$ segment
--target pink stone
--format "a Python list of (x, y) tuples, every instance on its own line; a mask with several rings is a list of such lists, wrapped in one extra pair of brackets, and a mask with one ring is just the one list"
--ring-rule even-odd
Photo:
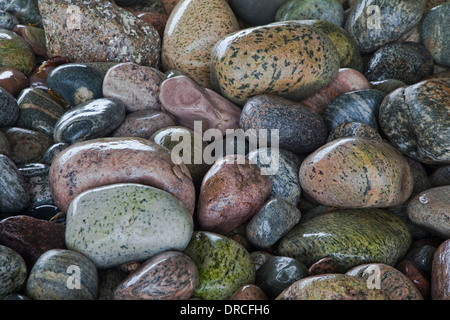
[(188, 128), (194, 131), (194, 121), (202, 121), (202, 132), (212, 128), (220, 130), (224, 135), (227, 129), (238, 129), (241, 112), (241, 109), (230, 101), (213, 91), (201, 86), (187, 76), (177, 76), (163, 81), (160, 88), (160, 100), (162, 104), (162, 110), (171, 114), (176, 118), (180, 125)]

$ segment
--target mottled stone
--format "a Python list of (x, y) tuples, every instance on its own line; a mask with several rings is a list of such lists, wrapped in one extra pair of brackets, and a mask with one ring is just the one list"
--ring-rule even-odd
[(51, 222), (23, 215), (18, 215), (12, 217), (6, 218), (0, 221), (0, 244), (11, 248), (21, 255), (24, 259), (27, 265), (27, 269), (30, 270), (38, 258), (45, 252), (52, 249), (65, 249), (65, 225)]
[(0, 10), (0, 28), (5, 29), (12, 30), (14, 26), (15, 26), (20, 23), (19, 22), (17, 18), (14, 15), (2, 10)]
[(397, 1), (383, 0), (367, 1), (358, 1), (351, 9), (346, 21), (345, 28), (355, 39), (361, 52), (373, 52), (385, 44), (398, 40), (403, 34), (411, 29), (419, 23), (421, 19), (424, 5), (424, 0), (401, 0)]
[(429, 164), (449, 164), (450, 154), (450, 119), (448, 115), (450, 108), (449, 100), (450, 96), (450, 79), (437, 79), (422, 81), (413, 85), (395, 90), (386, 97), (381, 104), (379, 110), (379, 119), (381, 128), (391, 142), (401, 151), (412, 158), (422, 163)]
[(368, 125), (378, 131), (378, 119), (379, 107), (385, 97), (380, 91), (373, 89), (366, 89), (345, 93), (332, 100), (324, 110), (323, 113), (323, 118), (328, 130), (330, 131), (334, 129), (339, 125), (345, 122), (360, 122)]
[[(255, 96), (251, 98), (246, 102), (241, 114), (240, 123), (241, 128), (246, 131), (251, 129), (254, 130), (257, 140), (266, 139), (270, 136), (272, 142), (274, 135), (278, 135), (278, 144), (272, 147), (278, 147), (292, 152), (298, 155), (310, 153), (324, 144), (327, 138), (328, 132), (322, 117), (317, 113), (299, 103), (279, 96), (265, 94)], [(266, 136), (260, 137), (265, 131), (260, 129), (264, 129), (267, 131)], [(268, 146), (273, 146), (269, 142)]]
[(201, 182), (204, 176), (211, 166), (205, 162), (203, 157), (204, 149), (209, 145), (203, 141), (202, 136), (195, 132), (187, 128), (179, 126), (168, 126), (157, 131), (148, 139), (170, 150), (172, 157), (179, 156), (179, 161), (184, 163), (190, 172), (194, 184), (202, 183)]
[(343, 94), (350, 92), (361, 90), (371, 89), (371, 86), (369, 82), (361, 72), (350, 68), (340, 68), (338, 73), (335, 79), (331, 81), (328, 85), (317, 93), (308, 98), (302, 100), (302, 104), (319, 113), (319, 114), (323, 114), (323, 112), (331, 101)]
[(27, 208), (30, 202), (30, 198), (27, 185), (20, 173), (15, 163), (8, 157), (4, 155), (0, 155), (0, 169), (1, 173), (0, 178), (0, 188), (2, 196), (0, 198), (0, 212), (15, 214), (19, 213)]
[(30, 272), (26, 286), (26, 293), (32, 300), (96, 300), (98, 291), (98, 274), (95, 265), (86, 257), (80, 253), (64, 249), (53, 249), (42, 254), (36, 262)]
[(217, 41), (229, 34), (239, 30), (239, 24), (231, 8), (222, 0), (181, 0), (178, 6), (176, 6), (169, 16), (164, 33), (161, 55), (162, 68), (166, 71), (170, 69), (178, 69), (203, 87), (210, 88), (211, 51)]
[(449, 268), (450, 264), (450, 240), (445, 240), (437, 249), (434, 256), (432, 265), (431, 286), (431, 300), (450, 300), (450, 272)]
[(387, 296), (380, 290), (376, 290), (368, 289), (366, 280), (360, 277), (337, 273), (338, 274), (329, 274), (312, 276), (301, 279), (290, 286), (281, 293), (275, 300), (389, 300)]
[(274, 94), (296, 101), (300, 101), (316, 93), (328, 85), (336, 76), (339, 70), (340, 60), (339, 54), (335, 46), (328, 36), (316, 28), (302, 24), (297, 21), (286, 21), (245, 29), (227, 36), (218, 41), (212, 51), (211, 83), (214, 90), (238, 105), (243, 105), (250, 97), (263, 94)]
[(110, 68), (107, 72), (103, 80), (102, 92), (104, 97), (114, 98), (123, 102), (128, 113), (148, 109), (157, 111), (161, 109), (161, 103), (159, 99), (160, 85), (166, 78), (165, 74), (154, 68), (144, 66), (129, 62), (130, 63), (121, 63)]
[(377, 130), (367, 124), (359, 122), (349, 121), (351, 122), (344, 122), (338, 125), (330, 131), (327, 141), (328, 142), (336, 139), (350, 137), (355, 137), (371, 139), (382, 141), (382, 137), (380, 135)]
[(275, 15), (275, 21), (304, 20), (323, 20), (334, 24), (342, 28), (344, 21), (344, 12), (342, 4), (337, 0), (289, 0), (280, 6)]
[[(254, 284), (255, 276), (255, 268), (252, 260), (247, 250), (236, 242), (224, 236), (210, 232), (204, 231), (195, 231), (188, 246), (183, 252), (191, 258), (197, 266), (199, 274), (199, 281), (195, 291), (193, 297), (205, 300), (226, 300), (230, 298), (238, 288), (247, 284)], [(220, 264), (216, 263), (220, 260)]]
[(264, 291), (256, 285), (252, 284), (248, 284), (241, 287), (237, 290), (236, 291), (230, 299), (231, 300), (242, 300), (246, 301), (253, 300), (268, 300), (268, 298)]
[(187, 76), (177, 76), (169, 78), (162, 83), (160, 89), (160, 98), (162, 106), (162, 110), (172, 115), (177, 121), (181, 125), (193, 130), (195, 130), (196, 122), (200, 122), (202, 133), (208, 129), (217, 129), (224, 135), (227, 129), (239, 129), (239, 119), (241, 115), (241, 109), (233, 103), (210, 89), (201, 86)]
[(139, 13), (134, 13), (138, 18), (146, 22), (154, 27), (158, 33), (161, 39), (163, 39), (164, 33), (165, 28), (169, 17), (167, 14), (163, 14), (154, 12), (143, 12)]
[(125, 105), (120, 101), (113, 98), (100, 98), (82, 103), (74, 107), (65, 113), (59, 118), (54, 127), (53, 136), (54, 142), (63, 142), (69, 144), (103, 137), (107, 136), (115, 130), (123, 121), (125, 117)]
[(355, 137), (332, 140), (309, 155), (303, 162), (300, 168), (299, 177), (303, 192), (307, 194), (320, 204), (329, 206), (353, 208), (372, 207), (389, 207), (403, 204), (411, 195), (413, 188), (413, 177), (408, 163), (400, 152), (386, 142)]
[(381, 263), (377, 263), (373, 264), (366, 264), (357, 266), (347, 271), (346, 274), (348, 275), (361, 277), (367, 280), (370, 285), (374, 287), (374, 290), (380, 290), (391, 300), (423, 300), (421, 293), (408, 277), (392, 266)]
[(49, 168), (51, 168), (47, 165), (38, 163), (33, 163), (22, 166), (18, 168), (19, 172), (24, 179), (26, 183), (27, 183), (30, 201), (30, 207), (35, 207), (48, 204), (53, 204), (53, 198), (50, 190), (48, 178)]
[(119, 7), (110, 1), (102, 0), (90, 0), (81, 2), (70, 0), (55, 1), (51, 0), (40, 0), (39, 6), (46, 35), (48, 55), (51, 57), (62, 56), (73, 62), (132, 62), (142, 65), (158, 68), (160, 63), (160, 54), (161, 40), (155, 28), (127, 11)]
[(169, 150), (148, 140), (140, 138), (101, 138), (75, 144), (63, 150), (52, 163), (49, 174), (50, 186), (56, 205), (65, 213), (71, 201), (80, 193), (92, 188), (118, 183), (136, 183), (153, 186), (175, 195), (193, 215), (195, 203), (195, 189), (189, 172), (185, 164), (174, 164), (171, 159), (171, 155)]
[(266, 201), (259, 211), (253, 216), (247, 225), (246, 230), (246, 235), (251, 244), (258, 248), (267, 248), (273, 245), (286, 234), (300, 221), (301, 213), (297, 207), (286, 201), (280, 198), (273, 198), (267, 201)]
[(67, 211), (66, 230), (66, 244), (68, 248), (82, 253), (91, 259), (98, 268), (114, 267), (127, 262), (145, 260), (156, 254), (169, 250), (177, 250), (181, 251), (187, 246), (193, 231), (193, 223), (191, 215), (181, 202), (168, 192), (150, 186), (129, 184), (116, 184), (90, 189), (78, 195), (71, 203)]
[(0, 86), (11, 94), (11, 95), (16, 96), (24, 89), (29, 86), (29, 81), (27, 77), (24, 73), (19, 70), (15, 68), (4, 68), (0, 70)]
[(421, 226), (430, 232), (445, 239), (450, 238), (450, 185), (437, 187), (426, 190), (418, 194), (411, 199), (408, 205), (407, 210), (408, 216), (414, 224)]
[(287, 0), (230, 0), (229, 3), (230, 6), (236, 15), (238, 17), (248, 25), (252, 26), (265, 25), (274, 22), (276, 13), (279, 8)]
[(243, 155), (229, 155), (217, 160), (211, 167), (205, 175), (201, 184), (198, 202), (197, 217), (199, 223), (202, 229), (224, 234), (229, 232), (253, 216), (263, 204), (269, 195), (271, 190), (271, 180), (266, 176), (261, 174), (260, 169)]
[(255, 266), (255, 270), (257, 271), (268, 259), (269, 258), (273, 256), (274, 255), (266, 251), (257, 250), (255, 251), (251, 251), (250, 254), (251, 257)]
[(5, 89), (0, 87), (0, 128), (14, 126), (18, 119), (20, 111), (16, 100), (14, 96)]
[(334, 259), (338, 272), (345, 272), (351, 268), (361, 264), (377, 262), (392, 265), (405, 255), (411, 244), (412, 238), (408, 228), (400, 218), (386, 211), (377, 208), (373, 209), (351, 209), (329, 212), (299, 223), (284, 237), (280, 241), (277, 248), (278, 255), (290, 256), (297, 259), (308, 267), (323, 257), (330, 257)]
[(308, 274), (311, 276), (323, 274), (328, 273), (337, 273), (337, 269), (336, 264), (333, 259), (329, 257), (325, 257), (325, 258), (320, 259), (316, 262), (313, 263), (308, 269)]
[(34, 88), (28, 88), (23, 90), (17, 98), (17, 102), (19, 106), (19, 117), (16, 123), (16, 126), (44, 133), (50, 136), (53, 136), (54, 127), (59, 118), (64, 114), (65, 110), (53, 99), (51, 95), (40, 89)]
[(396, 269), (405, 275), (414, 285), (420, 293), (424, 300), (428, 300), (430, 296), (430, 290), (431, 290), (429, 281), (425, 275), (421, 271), (417, 269), (411, 261), (407, 260), (402, 260), (397, 264)]
[(421, 42), (430, 52), (436, 62), (440, 65), (450, 67), (450, 46), (448, 40), (450, 36), (450, 32), (448, 26), (450, 22), (450, 3), (446, 2), (435, 7), (428, 11), (424, 16), (420, 29)]
[(364, 74), (369, 81), (379, 81), (393, 79), (403, 81), (406, 85), (411, 85), (419, 81), (424, 77), (433, 73), (434, 65), (432, 55), (421, 43), (407, 42), (401, 43), (393, 43), (387, 44), (378, 49), (371, 57)]
[(5, 29), (0, 29), (0, 68), (13, 68), (17, 69), (23, 73), (28, 76), (30, 74), (36, 63), (35, 55), (26, 41), (21, 37), (12, 31)]
[(196, 266), (192, 260), (186, 255), (180, 252), (172, 251), (167, 251), (156, 255), (144, 262), (138, 269), (119, 284), (115, 290), (113, 298), (116, 300), (185, 300), (190, 298), (193, 294), (198, 283), (198, 271)]
[(32, 0), (5, 0), (0, 3), (0, 9), (8, 12), (13, 15), (18, 19), (21, 24), (34, 24), (40, 26), (42, 21), (38, 7), (38, 1)]
[(270, 299), (274, 299), (285, 289), (295, 282), (308, 276), (308, 271), (306, 267), (296, 259), (288, 257), (278, 256), (274, 256), (270, 258), (256, 271), (255, 284), (265, 292)]
[(8, 295), (19, 291), (25, 283), (27, 278), (27, 267), (25, 262), (23, 258), (17, 252), (10, 248), (2, 245), (0, 245), (0, 299), (2, 299)]

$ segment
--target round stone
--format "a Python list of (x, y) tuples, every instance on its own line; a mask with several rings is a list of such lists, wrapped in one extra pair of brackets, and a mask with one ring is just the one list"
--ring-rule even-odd
[(22, 288), (26, 281), (27, 277), (27, 267), (25, 262), (23, 258), (14, 250), (6, 246), (0, 245), (0, 299), (2, 299), (10, 294), (18, 292)]

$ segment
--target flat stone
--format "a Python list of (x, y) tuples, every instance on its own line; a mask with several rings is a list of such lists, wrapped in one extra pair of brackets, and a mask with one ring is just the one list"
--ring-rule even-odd
[(115, 290), (113, 298), (116, 300), (185, 300), (190, 298), (193, 294), (198, 283), (198, 271), (196, 266), (192, 260), (186, 255), (180, 252), (172, 251), (167, 251), (156, 255), (144, 262), (138, 269), (119, 284)]
[(27, 267), (25, 262), (23, 258), (17, 252), (10, 248), (2, 245), (0, 245), (0, 299), (2, 299), (10, 294), (18, 292), (22, 288), (26, 281), (27, 277)]
[(27, 184), (21, 175), (15, 163), (8, 157), (4, 155), (0, 155), (0, 168), (2, 173), (0, 176), (0, 188), (2, 191), (2, 196), (0, 199), (0, 212), (15, 214), (19, 213), (27, 208), (30, 202), (30, 198)]

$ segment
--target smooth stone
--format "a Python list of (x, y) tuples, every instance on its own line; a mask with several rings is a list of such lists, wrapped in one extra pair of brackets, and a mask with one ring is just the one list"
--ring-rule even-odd
[(368, 125), (377, 130), (379, 129), (378, 121), (379, 107), (384, 98), (384, 94), (378, 90), (372, 89), (367, 89), (345, 93), (332, 100), (324, 110), (322, 115), (326, 126), (329, 132), (344, 122), (360, 122)]
[(134, 13), (138, 18), (146, 22), (154, 27), (157, 31), (161, 39), (163, 39), (164, 33), (165, 28), (169, 17), (167, 14), (163, 14), (154, 12), (144, 12), (140, 13)]
[(29, 208), (25, 213), (23, 214), (37, 219), (41, 219), (47, 221), (53, 221), (55, 220), (57, 215), (60, 214), (60, 209), (55, 206), (51, 204), (45, 204)]
[[(370, 284), (375, 286), (376, 289), (381, 290), (391, 300), (424, 300), (420, 292), (410, 279), (401, 272), (392, 266), (381, 263), (377, 263), (373, 264), (365, 264), (352, 268), (345, 273), (348, 275), (361, 277), (367, 280)], [(376, 287), (379, 283), (379, 288)], [(373, 279), (374, 275), (376, 279)], [(377, 280), (380, 282), (377, 284)]]
[(44, 58), (48, 58), (47, 54), (45, 32), (43, 28), (33, 26), (29, 25), (16, 25), (12, 30), (21, 36), (28, 44), (35, 55)]
[(164, 147), (165, 147), (171, 151), (172, 157), (179, 156), (179, 161), (185, 164), (191, 174), (192, 180), (196, 185), (201, 182), (204, 176), (211, 166), (203, 158), (204, 151), (208, 144), (204, 142), (201, 135), (187, 128), (179, 126), (168, 126), (157, 131), (148, 139)]
[(371, 89), (375, 89), (380, 91), (387, 95), (399, 88), (408, 86), (403, 81), (394, 79), (388, 79), (386, 80), (374, 81), (370, 81)]
[(450, 239), (447, 239), (438, 247), (435, 253), (432, 264), (431, 287), (431, 300), (450, 300), (450, 272), (449, 268), (450, 264), (449, 257), (450, 259)]
[(184, 251), (192, 235), (193, 229), (193, 221), (189, 212), (181, 202), (168, 192), (146, 185), (126, 183), (121, 183), (90, 189), (78, 195), (71, 203), (67, 211), (66, 228), (65, 236), (67, 248), (82, 253), (92, 260), (98, 268), (111, 268), (127, 262), (146, 260), (158, 253), (170, 250)]
[(430, 174), (429, 179), (431, 187), (437, 187), (441, 186), (450, 185), (450, 165), (446, 165), (448, 166), (443, 166), (436, 169)]
[(376, 0), (374, 1), (358, 1), (351, 9), (346, 21), (345, 28), (355, 39), (361, 52), (366, 53), (373, 52), (382, 46), (388, 43), (397, 41), (402, 35), (414, 27), (419, 24), (423, 13), (424, 1), (420, 0), (400, 0), (395, 2), (388, 0)]
[(406, 254), (412, 242), (412, 237), (405, 223), (395, 215), (381, 209), (375, 208), (371, 209), (346, 209), (329, 212), (299, 223), (285, 236), (280, 241), (277, 248), (278, 254), (295, 258), (308, 267), (320, 259), (330, 256), (335, 261), (338, 272), (344, 272), (358, 265), (375, 262), (393, 265)]
[(50, 205), (54, 204), (52, 195), (50, 191), (48, 177), (50, 166), (44, 164), (38, 163), (33, 163), (18, 167), (18, 171), (24, 179), (27, 184), (30, 197), (30, 207), (35, 207), (48, 204)]
[(100, 72), (93, 67), (77, 63), (69, 63), (57, 67), (51, 71), (47, 78), (47, 85), (50, 89), (68, 102), (72, 107), (95, 99), (103, 98), (102, 88), (103, 78)]
[(257, 248), (262, 249), (271, 247), (273, 245), (291, 230), (301, 219), (301, 212), (297, 207), (286, 201), (280, 198), (272, 198), (264, 203), (264, 204), (248, 223), (246, 227), (246, 235), (251, 244)]
[[(47, 84), (47, 79), (52, 70), (61, 65), (66, 64), (70, 62), (67, 58), (61, 57), (55, 57), (44, 60), (39, 66), (36, 67), (28, 77), (29, 79), (29, 88), (36, 88), (40, 89), (44, 91), (49, 91)], [(54, 97), (58, 102), (62, 101), (60, 97)], [(70, 106), (67, 101), (64, 101), (64, 105)], [(55, 95), (53, 91), (48, 93)]]
[(211, 51), (217, 41), (229, 34), (239, 30), (239, 24), (233, 12), (226, 2), (222, 0), (181, 0), (179, 4), (172, 10), (165, 27), (161, 52), (161, 61), (163, 70), (176, 69), (181, 71), (201, 86), (206, 88), (210, 88)]
[(0, 168), (2, 173), (0, 176), (0, 190), (2, 190), (2, 195), (0, 199), (0, 212), (6, 213), (17, 214), (26, 209), (30, 202), (30, 198), (27, 184), (18, 169), (15, 163), (8, 157), (4, 155), (0, 155)]
[(128, 275), (125, 271), (123, 271), (118, 268), (110, 268), (108, 269), (98, 269), (98, 276), (99, 280), (97, 300), (113, 300), (113, 296), (114, 292), (117, 287)]
[(258, 149), (251, 151), (247, 154), (247, 158), (258, 166), (269, 178), (272, 184), (272, 188), (269, 197), (283, 199), (295, 206), (297, 205), (301, 195), (301, 189), (298, 177), (298, 172), (301, 160), (298, 156), (287, 150), (270, 148), (258, 148)]
[(66, 112), (59, 118), (54, 127), (53, 138), (55, 142), (61, 142), (69, 144), (73, 144), (78, 142), (100, 138), (107, 136), (113, 132), (124, 120), (126, 114), (124, 104), (120, 101), (113, 98), (100, 98), (83, 103), (76, 106)]
[(425, 14), (420, 26), (421, 43), (428, 49), (436, 62), (440, 65), (450, 67), (450, 47), (448, 41), (450, 34), (448, 26), (450, 22), (450, 4), (447, 2), (434, 7)]
[(258, 141), (266, 137), (261, 138), (260, 135), (264, 133), (262, 129), (267, 130), (267, 137), (278, 133), (278, 147), (292, 152), (298, 155), (310, 153), (324, 144), (327, 138), (328, 132), (322, 117), (317, 113), (308, 108), (301, 103), (297, 102), (275, 95), (264, 94), (255, 96), (249, 99), (245, 104), (243, 108), (240, 120), (240, 126), (245, 131), (253, 129)]
[(19, 117), (19, 112), (20, 114), (19, 107), (17, 101), (14, 96), (5, 89), (0, 87), (0, 128), (9, 127), (14, 126), (17, 121)]
[(141, 110), (126, 114), (125, 118), (121, 124), (110, 134), (114, 137), (138, 137), (146, 139), (150, 138), (154, 133), (161, 129), (172, 126), (178, 125), (174, 118), (167, 113), (162, 111), (150, 110)]
[(34, 24), (38, 26), (42, 24), (40, 13), (38, 7), (37, 1), (31, 0), (5, 0), (0, 3), (0, 9), (8, 12), (13, 15), (18, 19), (20, 23), (25, 24)]
[(289, 0), (280, 6), (275, 15), (275, 21), (304, 20), (322, 20), (327, 21), (336, 25), (342, 27), (344, 23), (344, 12), (342, 4), (337, 0)]
[(65, 249), (65, 225), (58, 223), (50, 222), (24, 215), (18, 215), (0, 220), (0, 244), (9, 247), (19, 253), (24, 259), (27, 265), (27, 269), (30, 270), (38, 258), (47, 251), (53, 249)]
[(214, 90), (238, 105), (243, 106), (248, 99), (256, 95), (267, 94), (272, 94), (296, 101), (300, 101), (318, 92), (329, 84), (337, 75), (340, 63), (339, 53), (330, 38), (323, 32), (313, 27), (302, 24), (297, 21), (287, 21), (249, 28), (229, 35), (216, 42), (211, 54), (211, 83)]
[(311, 277), (312, 276), (329, 273), (337, 273), (337, 269), (336, 264), (333, 259), (329, 257), (325, 257), (325, 258), (320, 259), (316, 262), (313, 263), (308, 269), (308, 273)]
[(284, 290), (292, 284), (297, 281), (308, 276), (308, 271), (306, 267), (296, 259), (288, 257), (278, 256), (274, 256), (270, 258), (256, 271), (255, 284), (263, 290), (270, 299), (274, 299)]
[(15, 68), (4, 68), (0, 70), (0, 86), (11, 94), (15, 97), (24, 89), (28, 87), (29, 81), (27, 77), (24, 73), (19, 70)]
[(159, 97), (161, 83), (167, 78), (162, 72), (154, 68), (144, 66), (129, 62), (116, 65), (110, 68), (107, 72), (103, 80), (102, 92), (104, 97), (113, 98), (117, 99), (124, 103), (127, 113), (143, 110), (153, 110), (157, 111), (161, 110), (161, 103)]
[(3, 132), (0, 131), (0, 155), (4, 155), (8, 157), (12, 156), (11, 155), (10, 146), (8, 141), (6, 137)]
[(46, 150), (42, 157), (42, 161), (44, 164), (51, 165), (56, 156), (62, 151), (66, 148), (69, 147), (69, 144), (61, 142), (59, 143), (55, 143)]
[(382, 142), (382, 138), (377, 130), (367, 124), (359, 122), (351, 121), (349, 122), (344, 122), (338, 125), (330, 131), (327, 141), (327, 143), (340, 138), (355, 137), (377, 140)]
[(237, 105), (213, 91), (196, 83), (195, 81), (186, 76), (177, 76), (169, 78), (162, 83), (160, 89), (160, 98), (162, 106), (161, 109), (170, 114), (176, 119), (179, 124), (193, 130), (195, 129), (196, 122), (201, 122), (202, 133), (209, 129), (216, 129), (225, 135), (227, 129), (238, 129), (241, 110)]
[(53, 135), (55, 124), (64, 113), (65, 111), (48, 93), (40, 89), (28, 88), (23, 90), (17, 98), (17, 102), (19, 107), (19, 117), (16, 123), (17, 127), (28, 129), (35, 131), (44, 133), (52, 137)]
[[(96, 267), (88, 258), (81, 254), (70, 250), (60, 249), (53, 249), (42, 254), (36, 262), (30, 272), (26, 286), (26, 292), (27, 296), (34, 300), (96, 300), (98, 291), (98, 275)], [(79, 278), (75, 278), (77, 274)]]
[(19, 22), (17, 18), (14, 15), (2, 10), (0, 10), (0, 28), (5, 29), (12, 30), (14, 26), (15, 26), (20, 23)]
[(156, 255), (144, 262), (138, 269), (119, 284), (115, 290), (113, 296), (114, 300), (187, 300), (192, 296), (198, 283), (199, 276), (197, 268), (195, 264), (188, 256), (181, 252), (171, 251), (167, 251)]
[(71, 201), (82, 192), (97, 187), (118, 183), (137, 183), (155, 187), (171, 193), (183, 203), (192, 215), (194, 211), (195, 201), (195, 189), (189, 172), (185, 164), (174, 164), (168, 149), (148, 140), (140, 138), (101, 138), (75, 144), (61, 151), (52, 163), (49, 174), (50, 186), (56, 205), (65, 213)]
[(254, 26), (265, 25), (270, 23), (275, 22), (275, 16), (277, 11), (282, 4), (286, 2), (286, 0), (230, 0), (229, 4), (236, 16), (242, 20), (246, 24), (250, 26)]
[[(40, 0), (39, 6), (47, 41), (46, 45), (49, 57), (62, 56), (73, 62), (132, 62), (142, 65), (158, 68), (160, 63), (161, 40), (155, 28), (132, 14), (109, 1), (103, 0), (91, 0), (81, 3), (71, 0), (64, 0), (56, 2), (52, 0)], [(83, 17), (81, 22), (79, 16)], [(107, 15), (108, 19), (103, 18)]]
[(4, 133), (9, 143), (11, 150), (11, 158), (17, 165), (21, 165), (31, 163), (40, 163), (44, 153), (53, 143), (53, 139), (46, 134), (32, 130), (16, 127), (9, 127)]
[(305, 159), (300, 167), (299, 176), (302, 191), (320, 204), (329, 206), (349, 208), (381, 207), (391, 207), (405, 203), (412, 193), (414, 182), (409, 164), (400, 152), (388, 143), (384, 141), (371, 140), (363, 138), (355, 138), (351, 137), (332, 140), (312, 153)]
[(242, 300), (246, 301), (251, 300), (269, 300), (267, 296), (262, 289), (257, 286), (253, 284), (249, 284), (241, 287), (237, 290), (236, 291), (229, 300)]
[(422, 246), (413, 248), (406, 254), (405, 259), (413, 262), (414, 266), (425, 274), (429, 276), (431, 275), (432, 265), (432, 261), (437, 248), (431, 245), (424, 245)]
[(364, 74), (369, 81), (379, 81), (393, 79), (403, 81), (406, 85), (411, 85), (416, 83), (424, 77), (433, 73), (434, 66), (432, 54), (420, 43), (408, 42), (402, 43), (391, 43), (383, 46), (373, 53), (369, 61)]
[(23, 73), (28, 76), (36, 65), (36, 59), (34, 54), (27, 42), (21, 37), (14, 32), (6, 29), (0, 29), (0, 54), (2, 58), (0, 62), (0, 68), (13, 68), (17, 69)]
[(388, 297), (380, 290), (367, 289), (367, 281), (361, 277), (354, 276), (338, 273), (328, 274), (312, 276), (301, 279), (290, 286), (281, 293), (275, 300), (388, 300)]
[(396, 269), (405, 275), (414, 285), (420, 293), (424, 300), (428, 300), (430, 296), (430, 290), (431, 290), (429, 281), (425, 275), (421, 271), (417, 269), (411, 261), (407, 260), (402, 260), (397, 264)]
[(27, 268), (26, 264), (24, 260), (19, 253), (8, 247), (0, 245), (0, 299), (3, 299), (10, 294), (16, 293), (22, 288), (26, 281), (27, 277)]
[(197, 266), (199, 274), (199, 280), (193, 298), (199, 298), (205, 300), (226, 300), (230, 298), (238, 288), (247, 284), (254, 284), (255, 278), (255, 267), (248, 251), (238, 243), (224, 236), (210, 232), (204, 231), (195, 231), (189, 244), (183, 252), (191, 258)]
[(381, 129), (384, 133), (389, 141), (402, 152), (415, 160), (424, 164), (443, 165), (448, 164), (450, 160), (450, 119), (448, 115), (450, 109), (450, 105), (448, 102), (450, 98), (450, 79), (438, 79), (434, 80), (428, 80), (419, 82), (413, 85), (398, 89), (386, 96), (379, 108), (379, 121)]
[(450, 221), (449, 223), (450, 215), (450, 185), (437, 187), (426, 190), (418, 194), (411, 199), (407, 207), (408, 218), (415, 224), (444, 239), (450, 238)]
[(222, 234), (228, 233), (252, 217), (263, 204), (269, 195), (271, 190), (271, 182), (267, 175), (262, 175), (258, 166), (250, 161), (243, 155), (229, 155), (217, 160), (206, 173), (201, 183), (197, 206), (197, 219), (202, 229)]
[(257, 271), (269, 258), (273, 256), (273, 254), (266, 251), (258, 250), (254, 251), (251, 251), (250, 254), (251, 257), (255, 266), (255, 270)]

